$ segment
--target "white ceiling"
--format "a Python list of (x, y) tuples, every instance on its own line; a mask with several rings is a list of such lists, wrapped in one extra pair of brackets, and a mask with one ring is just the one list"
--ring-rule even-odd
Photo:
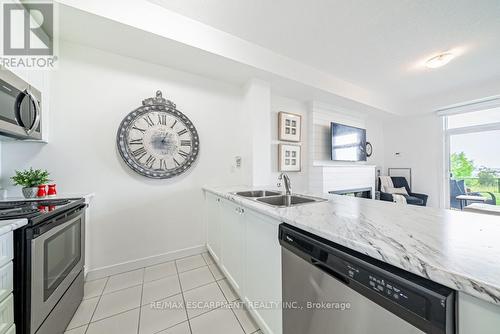
[[(375, 1), (357, 0), (342, 1), (332, 0), (150, 0), (171, 10), (266, 48), (374, 92), (393, 101), (399, 108), (398, 113), (427, 112), (449, 104), (500, 93), (500, 0), (379, 0)], [(432, 70), (423, 67), (421, 62), (439, 52), (452, 50), (462, 54), (444, 68)]]

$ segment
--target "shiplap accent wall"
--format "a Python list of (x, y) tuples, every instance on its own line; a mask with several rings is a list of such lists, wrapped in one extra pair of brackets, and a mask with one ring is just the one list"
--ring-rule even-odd
[[(311, 132), (312, 134), (311, 144), (312, 142), (311, 152), (313, 152), (312, 159), (315, 165), (321, 164), (332, 165), (346, 164), (342, 162), (337, 162), (331, 161), (330, 142), (330, 126), (331, 122), (334, 122), (356, 127), (365, 128), (365, 122), (361, 115), (349, 115), (343, 112), (332, 109), (327, 109), (328, 107), (313, 102), (309, 122), (312, 126)], [(347, 164), (352, 164), (350, 161)]]
[(375, 166), (367, 164), (366, 162), (349, 162), (331, 161), (330, 123), (334, 122), (357, 127), (366, 128), (366, 124), (364, 115), (352, 112), (337, 109), (330, 106), (313, 102), (310, 106), (311, 109), (309, 113), (308, 128), (310, 136), (309, 145), (309, 186), (311, 191), (324, 193), (330, 191), (353, 189), (371, 187), (374, 195), (375, 187)]

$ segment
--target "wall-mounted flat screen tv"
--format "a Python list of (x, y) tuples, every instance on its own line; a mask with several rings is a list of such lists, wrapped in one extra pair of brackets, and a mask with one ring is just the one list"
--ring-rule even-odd
[(359, 128), (336, 123), (331, 123), (331, 159), (335, 161), (367, 161), (366, 150), (366, 130)]

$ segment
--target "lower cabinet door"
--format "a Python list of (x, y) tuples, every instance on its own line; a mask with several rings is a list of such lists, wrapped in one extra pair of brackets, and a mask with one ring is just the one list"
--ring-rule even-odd
[(223, 200), (221, 205), (222, 239), (222, 266), (228, 279), (235, 289), (238, 294), (241, 294), (243, 285), (244, 273), (244, 258), (243, 254), (244, 250), (244, 241), (243, 237), (244, 229), (244, 223), (243, 219), (244, 211), (241, 207), (236, 205), (229, 201)]
[(205, 209), (205, 214), (207, 233), (207, 247), (211, 250), (212, 254), (217, 262), (221, 261), (220, 260), (221, 252), (221, 219), (220, 214), (221, 198), (211, 193), (206, 192), (206, 196)]
[(265, 333), (282, 334), (282, 311), (281, 307), (282, 297), (281, 254), (281, 248), (278, 239), (278, 229), (280, 222), (259, 214), (248, 209), (245, 213), (245, 270), (246, 276), (245, 295), (245, 299), (260, 306), (262, 302), (263, 307), (256, 308), (254, 313), (264, 325)]
[(270, 334), (283, 334), (282, 327), (282, 308), (281, 248), (278, 239), (278, 230), (280, 222), (238, 205), (232, 202), (207, 193), (207, 244), (218, 259), (218, 263), (235, 291), (244, 301), (249, 302), (249, 306), (259, 306), (253, 308), (252, 313), (256, 317), (263, 332)]
[(0, 334), (3, 334), (7, 332), (11, 327), (14, 322), (13, 296), (12, 294), (0, 303)]

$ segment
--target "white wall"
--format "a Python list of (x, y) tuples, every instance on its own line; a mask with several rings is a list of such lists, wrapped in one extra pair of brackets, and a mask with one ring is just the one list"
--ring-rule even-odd
[[(89, 265), (90, 270), (155, 256), (202, 245), (204, 241), (202, 186), (206, 184), (219, 185), (250, 184), (255, 175), (259, 175), (259, 184), (275, 185), (278, 174), (278, 111), (302, 114), (302, 171), (290, 174), (294, 191), (308, 191), (309, 143), (311, 139), (309, 121), (310, 106), (304, 102), (272, 94), (264, 82), (257, 97), (246, 104), (248, 88), (236, 87), (202, 77), (75, 44), (61, 43), (59, 68), (53, 73), (51, 81), (50, 143), (4, 142), (0, 156), (2, 163), (2, 186), (9, 188), (10, 196), (20, 195), (20, 189), (9, 186), (9, 178), (15, 170), (30, 167), (49, 169), (61, 193), (96, 193), (91, 210), (91, 225), (88, 231), (89, 243)], [(141, 104), (143, 98), (152, 97), (159, 88), (165, 96), (173, 101), (196, 125), (201, 141), (199, 161), (187, 174), (171, 180), (150, 180), (135, 174), (121, 160), (116, 150), (115, 139), (117, 128), (123, 117)], [(374, 144), (374, 156), (382, 152), (380, 142), (383, 137), (379, 121), (366, 119), (369, 140)], [(245, 127), (249, 112), (256, 107), (268, 124)], [(261, 166), (252, 162), (256, 147), (262, 147)], [(239, 169), (234, 166), (236, 156), (251, 157), (243, 160), (243, 167)]]
[[(442, 122), (441, 118), (433, 114), (418, 116), (396, 117), (386, 122), (384, 126), (385, 166), (384, 175), (387, 175), (387, 168), (412, 168), (412, 191), (419, 193), (424, 193), (429, 195), (429, 200), (428, 205), (434, 207), (443, 207), (444, 200), (442, 195), (444, 191), (443, 186), (443, 139)], [(395, 156), (398, 151), (400, 156)]]
[(386, 152), (385, 143), (385, 130), (384, 126), (386, 119), (377, 118), (377, 117), (370, 116), (370, 117), (365, 118), (365, 127), (367, 131), (367, 141), (371, 143), (373, 148), (372, 152), (372, 156), (367, 158), (367, 164), (375, 165), (377, 169), (384, 170), (385, 166), (385, 150)]
[(249, 81), (245, 87), (242, 103), (242, 109), (240, 122), (239, 133), (244, 135), (245, 140), (242, 145), (246, 153), (245, 168), (250, 171), (250, 180), (247, 184), (255, 186), (265, 186), (269, 185), (271, 165), (271, 149), (270, 145), (271, 139), (271, 115), (270, 111), (271, 103), (271, 93), (269, 84), (261, 80), (254, 79)]
[[(52, 104), (50, 116), (51, 132), (49, 144), (5, 142), (2, 147), (3, 185), (8, 185), (8, 179), (15, 169), (31, 167), (48, 169), (60, 192), (92, 192), (96, 194), (91, 210), (90, 249), (90, 270), (98, 268), (196, 246), (204, 244), (204, 229), (202, 223), (203, 206), (202, 184), (241, 184), (241, 171), (233, 168), (234, 156), (241, 155), (239, 142), (238, 115), (241, 104), (241, 90), (212, 80), (108, 53), (71, 44), (61, 44), (59, 69), (54, 72), (52, 83)], [(120, 121), (131, 111), (141, 105), (143, 99), (154, 96), (158, 88), (191, 119), (199, 132), (201, 144), (198, 161), (188, 173), (171, 180), (151, 180), (137, 175), (122, 162), (116, 150), (115, 137)]]

